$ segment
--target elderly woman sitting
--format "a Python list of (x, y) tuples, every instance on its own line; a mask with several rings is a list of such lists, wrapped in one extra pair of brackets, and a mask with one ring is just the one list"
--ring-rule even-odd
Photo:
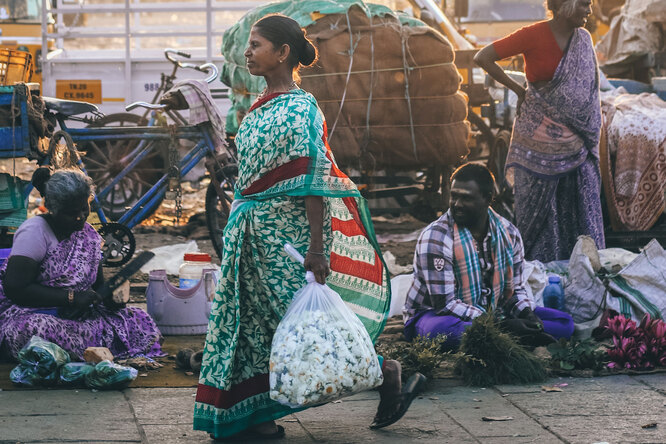
[(44, 197), (48, 214), (27, 219), (17, 230), (9, 259), (0, 269), (0, 357), (15, 358), (22, 347), (35, 335), (57, 344), (79, 360), (87, 347), (100, 346), (109, 348), (114, 355), (121, 358), (139, 355), (157, 356), (162, 354), (160, 346), (161, 335), (153, 320), (142, 310), (115, 304), (111, 299), (105, 300), (95, 291), (103, 284), (101, 245), (102, 238), (86, 220), (90, 211), (89, 202), (94, 190), (91, 179), (77, 170), (60, 170), (52, 174), (45, 168), (40, 168), (33, 175), (32, 183)]

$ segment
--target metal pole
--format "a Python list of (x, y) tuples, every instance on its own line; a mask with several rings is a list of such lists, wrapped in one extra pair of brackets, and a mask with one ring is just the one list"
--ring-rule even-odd
[(206, 62), (208, 63), (212, 62), (212, 49), (214, 42), (212, 34), (213, 31), (214, 13), (212, 6), (212, 0), (206, 0), (206, 29), (207, 33), (206, 38)]
[(132, 75), (131, 52), (130, 48), (131, 42), (130, 17), (130, 0), (125, 0), (125, 81), (126, 89), (125, 104), (134, 102), (134, 98), (132, 88)]

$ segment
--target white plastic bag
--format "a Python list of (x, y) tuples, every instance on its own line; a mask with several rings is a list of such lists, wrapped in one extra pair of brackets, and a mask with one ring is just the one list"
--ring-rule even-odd
[(338, 294), (325, 285), (318, 284), (311, 272), (306, 272), (307, 285), (296, 293), (285, 315), (277, 327), (272, 343), (270, 362), (270, 398), (291, 407), (309, 406), (328, 402), (381, 385), (382, 374), (372, 341), (360, 320), (345, 304)]

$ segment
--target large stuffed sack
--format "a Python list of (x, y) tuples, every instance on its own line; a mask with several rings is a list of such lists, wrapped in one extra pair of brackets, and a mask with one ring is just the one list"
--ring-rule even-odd
[(269, 13), (280, 12), (297, 20), (318, 48), (321, 57), (315, 66), (301, 71), (302, 87), (315, 96), (327, 120), (330, 144), (339, 164), (344, 167), (409, 170), (425, 166), (457, 164), (467, 153), (468, 124), (465, 120), (467, 112), (467, 99), (459, 90), (461, 79), (455, 66), (453, 48), (443, 35), (418, 20), (399, 15), (382, 6), (353, 1), (290, 1), (270, 4), (252, 11), (224, 34), (223, 53), (226, 59), (221, 80), (232, 87), (234, 111), (228, 118), (228, 128), (237, 127), (237, 118), (247, 110), (256, 96), (264, 87), (263, 79), (249, 75), (244, 66), (244, 58), (234, 42), (245, 42), (252, 23)]

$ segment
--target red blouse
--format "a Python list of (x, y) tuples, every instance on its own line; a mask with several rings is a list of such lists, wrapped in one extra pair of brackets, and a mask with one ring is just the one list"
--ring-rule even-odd
[(534, 82), (551, 80), (562, 57), (563, 53), (558, 45), (547, 21), (542, 21), (521, 28), (503, 38), (493, 42), (494, 48), (501, 60), (515, 55), (522, 54), (525, 62), (525, 71), (528, 81)]

